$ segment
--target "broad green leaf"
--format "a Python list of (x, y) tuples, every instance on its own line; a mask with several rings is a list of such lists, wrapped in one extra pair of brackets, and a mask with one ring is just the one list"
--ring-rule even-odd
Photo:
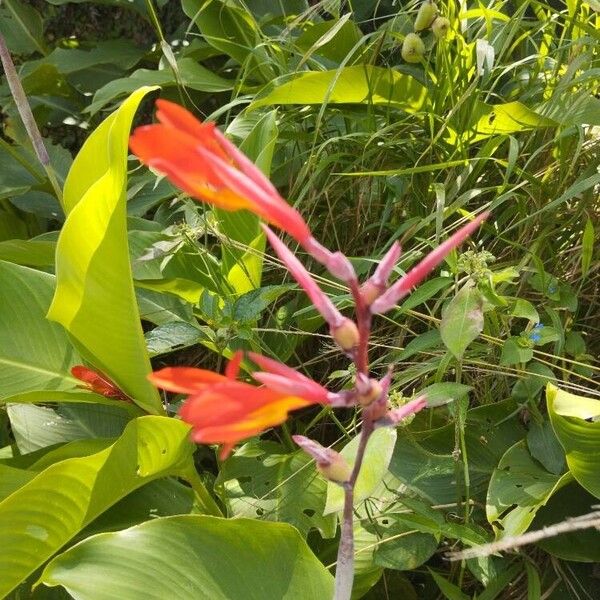
[(599, 401), (573, 395), (566, 392), (549, 383), (546, 389), (546, 396), (548, 411), (555, 432), (565, 451), (568, 466), (572, 474), (581, 485), (596, 497), (600, 499), (600, 421), (594, 421), (590, 422), (585, 419), (592, 415), (597, 416)]
[(67, 218), (57, 244), (57, 289), (48, 314), (49, 318), (62, 324), (76, 342), (77, 346), (93, 366), (106, 374), (140, 406), (151, 413), (161, 413), (163, 409), (158, 393), (146, 378), (151, 369), (143, 335), (133, 286), (127, 241), (126, 218), (126, 168), (128, 140), (131, 122), (140, 101), (153, 88), (142, 88), (130, 96), (89, 138), (75, 160), (65, 183), (64, 206)]
[(152, 356), (168, 353), (208, 341), (211, 341), (210, 334), (214, 332), (208, 327), (201, 327), (180, 321), (174, 321), (157, 327), (145, 335), (148, 351)]
[(42, 448), (79, 439), (84, 439), (92, 437), (116, 437), (122, 433), (131, 416), (120, 407), (88, 404), (60, 404), (55, 408), (25, 404), (11, 404), (7, 408), (16, 444), (21, 453), (29, 453)]
[(136, 407), (129, 403), (118, 400), (111, 399), (95, 393), (81, 389), (74, 390), (63, 390), (59, 391), (45, 390), (25, 392), (12, 395), (0, 398), (0, 404), (26, 404), (67, 403), (81, 403), (101, 404), (127, 410), (133, 414), (140, 416), (140, 410)]
[(124, 531), (100, 534), (87, 539), (55, 558), (44, 570), (38, 582), (50, 586), (62, 585), (77, 600), (113, 600), (117, 598), (137, 599), (192, 598), (200, 600), (323, 600), (332, 596), (334, 579), (313, 554), (294, 528), (286, 524), (268, 523), (244, 519), (228, 520), (204, 516), (188, 515), (155, 519)]
[(449, 581), (440, 575), (430, 569), (429, 568), (429, 572), (436, 583), (440, 590), (448, 600), (470, 600), (469, 596), (462, 592), (459, 587)]
[[(396, 429), (389, 427), (382, 427), (374, 431), (368, 442), (363, 462), (355, 487), (355, 504), (360, 503), (371, 495), (386, 473), (392, 457), (397, 437)], [(324, 514), (328, 514), (341, 511), (344, 503), (344, 492), (341, 486), (332, 482), (328, 482), (327, 491), (327, 499)], [(356, 436), (353, 440), (346, 445), (340, 452), (351, 466), (355, 459), (358, 448), (360, 436)]]
[(4, 596), (40, 566), (95, 518), (130, 492), (156, 478), (174, 475), (187, 478), (193, 468), (192, 456), (194, 449), (188, 438), (189, 427), (180, 421), (163, 417), (147, 416), (130, 422), (122, 435), (113, 445), (91, 456), (72, 458), (53, 464), (20, 489), (0, 503), (0, 533), (3, 543), (0, 547), (0, 596)]
[(421, 285), (419, 285), (415, 291), (410, 294), (408, 298), (404, 301), (400, 307), (400, 311), (406, 312), (415, 308), (430, 299), (441, 290), (448, 287), (452, 283), (452, 279), (447, 277), (438, 277), (425, 282)]
[(414, 113), (423, 106), (426, 96), (426, 88), (414, 78), (396, 70), (368, 65), (358, 65), (330, 71), (302, 72), (275, 82), (265, 93), (261, 93), (257, 99), (250, 105), (250, 109), (271, 105), (342, 104), (370, 104), (390, 106)]
[(49, 241), (23, 240), (6, 240), (0, 242), (0, 260), (27, 266), (40, 267), (47, 267), (54, 266), (56, 243)]
[(205, 41), (221, 52), (229, 56), (241, 64), (247, 64), (250, 75), (263, 81), (271, 81), (275, 75), (273, 69), (270, 65), (271, 60), (261, 41), (261, 33), (252, 13), (223, 0), (182, 0), (182, 7), (185, 13), (199, 29)]
[(582, 420), (593, 419), (600, 417), (600, 400), (577, 395), (565, 391), (549, 383), (546, 390), (548, 399), (552, 402), (553, 411), (558, 415), (564, 417), (575, 417)]
[(500, 365), (525, 364), (533, 358), (533, 350), (531, 347), (523, 346), (520, 342), (521, 338), (516, 335), (505, 340), (502, 349), (500, 360)]
[(515, 317), (521, 318), (525, 318), (537, 324), (540, 321), (539, 314), (536, 308), (528, 301), (521, 298), (514, 298), (514, 305), (512, 306), (510, 314)]
[(21, 0), (4, 0), (0, 8), (0, 34), (6, 39), (6, 43), (11, 52), (20, 55), (27, 55), (37, 52), (43, 55), (46, 51), (43, 36), (43, 23), (42, 18), (38, 11), (27, 3)]
[(534, 420), (530, 423), (529, 430), (527, 434), (527, 446), (532, 457), (542, 464), (546, 470), (558, 476), (566, 471), (566, 465), (564, 452), (556, 436), (548, 419), (545, 419), (541, 422)]
[(0, 261), (0, 398), (4, 398), (17, 394), (38, 390), (61, 390), (73, 387), (77, 381), (70, 375), (70, 367), (80, 361), (61, 326), (48, 321), (45, 317), (54, 289), (55, 280), (54, 276), (24, 267)]
[(277, 443), (260, 441), (247, 443), (222, 465), (216, 484), (223, 486), (223, 494), (232, 514), (237, 517), (247, 517), (265, 520), (283, 521), (294, 525), (304, 537), (313, 529), (318, 529), (324, 538), (333, 538), (337, 525), (335, 515), (323, 516), (327, 490), (327, 483), (317, 472), (313, 461), (303, 452), (288, 453)]
[(496, 531), (497, 538), (520, 535), (528, 529), (538, 511), (556, 491), (571, 481), (573, 477), (568, 473), (562, 476), (550, 473), (538, 465), (530, 455), (524, 441), (520, 441), (509, 449), (502, 458), (491, 478), (487, 495), (486, 508), (487, 519)]
[(0, 464), (0, 502), (27, 483), (35, 476), (35, 472), (25, 470), (9, 466), (10, 465)]
[(468, 394), (473, 388), (467, 385), (454, 382), (443, 382), (433, 384), (419, 391), (419, 395), (425, 395), (427, 402), (427, 407), (431, 408), (452, 402), (462, 398)]
[(477, 288), (473, 286), (465, 285), (456, 295), (444, 309), (440, 326), (440, 332), (443, 342), (456, 358), (461, 359), (468, 345), (479, 336), (483, 329), (483, 298)]
[[(131, 93), (142, 86), (160, 86), (164, 88), (171, 88), (177, 86), (177, 78), (170, 67), (160, 70), (138, 69), (125, 78), (114, 79), (99, 89), (94, 95), (92, 103), (87, 107), (86, 111), (92, 114), (96, 113), (107, 104), (126, 94)], [(176, 63), (178, 76), (181, 84), (187, 88), (195, 90), (213, 93), (231, 90), (233, 86), (233, 82), (219, 76), (190, 58), (184, 58)]]
[(386, 529), (374, 553), (374, 560), (377, 565), (386, 568), (404, 571), (418, 568), (434, 554), (438, 546), (438, 540), (431, 534), (415, 532), (413, 528), (401, 523), (397, 523)]
[(475, 131), (480, 136), (506, 134), (543, 127), (557, 127), (556, 121), (543, 116), (530, 109), (520, 102), (515, 101), (502, 104), (491, 105), (480, 102), (471, 113), (471, 117)]
[[(589, 514), (597, 503), (597, 499), (575, 481), (556, 492), (545, 506), (538, 513), (532, 527), (536, 529), (561, 523), (567, 519)], [(570, 561), (592, 562), (596, 563), (600, 562), (600, 531), (592, 528), (551, 537), (541, 541), (537, 544), (545, 551), (554, 556)]]

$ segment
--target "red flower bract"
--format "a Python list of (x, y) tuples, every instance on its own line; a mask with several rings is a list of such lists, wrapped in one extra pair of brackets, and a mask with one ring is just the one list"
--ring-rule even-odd
[(302, 243), (311, 237), (310, 230), (301, 215), (282, 198), (275, 188), (259, 169), (218, 130), (214, 123), (198, 121), (191, 113), (179, 105), (163, 100), (157, 100), (157, 116), (159, 123), (137, 128), (130, 139), (130, 148), (142, 162), (166, 175), (169, 180), (193, 197), (229, 211), (248, 209), (266, 221), (283, 230)]
[(241, 355), (236, 354), (230, 363), (225, 376), (206, 370), (184, 367), (171, 367), (160, 370), (150, 375), (150, 380), (157, 386), (170, 391), (189, 394), (180, 412), (181, 419), (192, 425), (192, 438), (195, 442), (209, 444), (221, 444), (220, 458), (226, 458), (235, 444), (240, 441), (258, 434), (285, 421), (290, 411), (310, 406), (317, 401), (313, 398), (306, 398), (262, 387), (258, 387), (235, 380)]

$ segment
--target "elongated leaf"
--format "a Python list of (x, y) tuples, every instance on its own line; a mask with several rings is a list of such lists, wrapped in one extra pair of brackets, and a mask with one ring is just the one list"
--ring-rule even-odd
[(311, 552), (296, 530), (289, 525), (262, 522), (244, 519), (228, 520), (204, 516), (188, 515), (156, 519), (120, 532), (102, 534), (89, 538), (55, 558), (43, 571), (39, 581), (49, 586), (63, 585), (71, 595), (80, 600), (113, 600), (120, 597), (130, 600), (176, 598), (194, 598), (198, 600), (321, 600), (332, 597), (333, 577)]
[(128, 136), (134, 114), (140, 101), (153, 88), (141, 88), (127, 99), (90, 137), (75, 160), (65, 184), (64, 207), (68, 216), (59, 238), (57, 249), (57, 288), (48, 316), (64, 326), (93, 366), (105, 373), (144, 409), (152, 413), (159, 413), (163, 410), (157, 390), (145, 379), (151, 368), (145, 345), (133, 286), (127, 241), (126, 220), (126, 168)]
[(590, 218), (587, 218), (582, 238), (581, 261), (581, 272), (583, 277), (586, 277), (589, 271), (591, 264), (593, 255), (595, 232), (593, 224)]
[(251, 104), (251, 108), (270, 105), (307, 104), (371, 104), (390, 105), (408, 112), (413, 112), (420, 109), (425, 101), (426, 88), (414, 78), (391, 69), (362, 65), (335, 70), (315, 72), (301, 72), (288, 79), (274, 82), (272, 89), (259, 97)]
[(54, 276), (27, 268), (0, 261), (0, 398), (36, 390), (59, 390), (73, 387), (77, 381), (70, 375), (69, 368), (80, 361), (62, 328), (58, 325), (46, 320), (45, 315), (53, 294), (55, 281)]
[(460, 359), (471, 342), (476, 339), (483, 329), (483, 313), (482, 308), (483, 302), (481, 294), (474, 286), (464, 286), (445, 308), (440, 325), (440, 332), (443, 342), (456, 358)]
[(111, 446), (95, 454), (81, 458), (72, 458), (53, 464), (24, 486), (0, 503), (0, 536), (3, 542), (0, 548), (0, 596), (4, 596), (41, 565), (96, 517), (130, 492), (156, 478), (171, 475), (184, 476), (193, 467), (192, 458), (194, 447), (188, 440), (189, 427), (179, 420), (148, 416), (132, 421), (118, 440)]
[(571, 473), (580, 484), (596, 497), (600, 499), (600, 421), (590, 422), (584, 419), (592, 415), (598, 415), (596, 405), (600, 405), (600, 401), (579, 397), (565, 392), (548, 383), (546, 390), (546, 396), (548, 411), (554, 431), (565, 451), (567, 463)]

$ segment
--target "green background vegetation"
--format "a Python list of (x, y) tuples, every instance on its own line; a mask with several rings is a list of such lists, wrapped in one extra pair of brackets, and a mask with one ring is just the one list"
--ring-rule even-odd
[[(376, 321), (372, 350), (376, 374), (396, 363), (390, 400), (399, 404), (426, 390), (436, 406), (395, 430), (379, 430), (369, 446), (364, 475), (357, 486), (355, 598), (591, 599), (600, 597), (595, 563), (600, 559), (600, 534), (593, 530), (541, 542), (514, 554), (449, 563), (443, 553), (510, 536), (589, 512), (600, 496), (599, 322), (600, 133), (598, 1), (594, 0), (437, 3), (453, 29), (444, 41), (422, 32), (426, 50), (422, 63), (404, 63), (399, 50), (419, 8), (417, 2), (321, 0), (44, 1), (2, 0), (0, 24), (47, 147), (62, 192), (58, 195), (35, 156), (3, 77), (0, 94), (0, 598), (189, 598), (324, 599), (331, 593), (341, 502), (339, 490), (318, 476), (308, 458), (294, 447), (289, 434), (302, 433), (351, 454), (359, 415), (352, 411), (309, 410), (295, 415), (285, 426), (249, 441), (222, 464), (212, 448), (191, 446), (186, 425), (173, 418), (180, 399), (160, 397), (145, 379), (152, 366), (191, 365), (219, 370), (237, 348), (273, 355), (337, 390), (350, 383), (353, 373), (332, 344), (320, 318), (268, 249), (253, 215), (220, 212), (194, 202), (126, 154), (130, 127), (152, 120), (154, 98), (166, 97), (217, 123), (268, 174), (327, 247), (344, 251), (364, 277), (395, 239), (406, 249), (396, 271), (400, 275), (473, 213), (488, 208), (493, 214), (481, 231), (399, 307)], [(129, 405), (80, 389), (69, 368), (85, 363), (108, 374), (136, 402)], [(339, 308), (350, 306), (348, 290), (306, 261)]]

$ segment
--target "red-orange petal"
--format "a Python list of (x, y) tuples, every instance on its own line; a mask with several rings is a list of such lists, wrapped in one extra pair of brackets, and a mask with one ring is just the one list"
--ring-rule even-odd
[(172, 392), (188, 394), (194, 394), (204, 389), (208, 386), (227, 381), (226, 377), (212, 371), (189, 367), (168, 367), (152, 373), (147, 377), (155, 386)]

